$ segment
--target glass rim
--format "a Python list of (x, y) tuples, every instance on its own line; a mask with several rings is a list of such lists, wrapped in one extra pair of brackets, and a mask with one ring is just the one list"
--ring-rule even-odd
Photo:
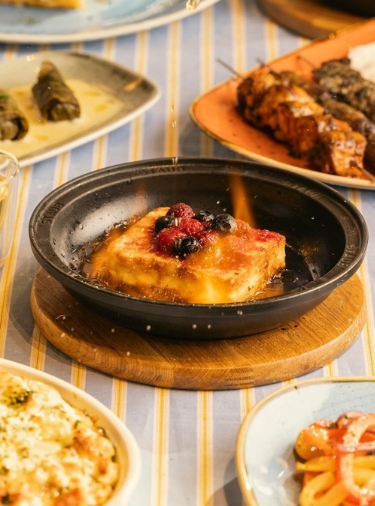
[[(18, 159), (11, 153), (0, 149), (0, 163), (2, 157), (6, 158), (12, 162), (14, 169), (11, 174), (0, 179), (0, 187), (6, 186), (7, 185), (17, 176), (20, 169), (20, 167)], [(0, 169), (1, 167), (1, 162), (0, 164)]]

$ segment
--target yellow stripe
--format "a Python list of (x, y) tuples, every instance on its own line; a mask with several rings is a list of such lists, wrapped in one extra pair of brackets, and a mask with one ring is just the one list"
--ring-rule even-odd
[[(212, 86), (212, 53), (211, 49), (212, 35), (212, 9), (206, 9), (202, 14), (203, 25), (202, 36), (202, 58), (203, 64), (201, 69), (203, 92), (208, 91)], [(203, 156), (208, 157), (213, 156), (213, 141), (207, 135), (203, 134), (201, 135)]]
[(107, 138), (106, 134), (96, 140), (94, 144), (93, 157), (93, 166), (92, 170), (96, 171), (101, 169), (105, 167), (106, 165)]
[(244, 419), (255, 403), (255, 390), (252, 388), (248, 388), (246, 389), (241, 389), (240, 392), (240, 405), (241, 419)]
[(266, 25), (266, 62), (273, 61), (278, 55), (278, 48), (276, 32), (276, 27), (275, 23), (268, 19), (267, 18)]
[[(358, 274), (362, 282), (365, 296), (365, 300), (367, 316), (362, 334), (365, 349), (364, 350), (364, 357), (366, 361), (366, 373), (372, 376), (375, 375), (375, 353), (373, 343), (375, 338), (373, 328), (374, 330), (374, 317), (371, 290), (371, 282), (367, 265), (367, 260), (366, 257), (358, 272)], [(359, 210), (361, 213), (361, 203), (359, 190), (350, 190), (349, 195), (351, 201)]]
[(127, 387), (127, 383), (122, 380), (114, 378), (113, 381), (113, 401), (112, 403), (113, 407), (112, 409), (117, 416), (125, 423), (126, 421), (126, 413), (124, 410), (124, 406), (126, 406)]
[(153, 468), (152, 501), (153, 506), (164, 506), (167, 504), (168, 472), (168, 444), (169, 422), (169, 403), (170, 395), (168, 390), (157, 388), (155, 390), (155, 403), (154, 426), (154, 448), (153, 453), (154, 457)]
[(175, 22), (171, 24), (169, 33), (170, 35), (169, 45), (168, 76), (167, 75), (168, 88), (166, 92), (166, 105), (167, 109), (166, 116), (165, 155), (168, 157), (176, 157), (178, 154), (178, 136), (179, 126), (177, 121), (178, 113), (178, 87), (180, 45), (180, 22)]
[(323, 375), (326, 377), (334, 377), (338, 375), (338, 373), (337, 360), (335, 360), (323, 367)]
[(84, 366), (80, 363), (76, 361), (73, 361), (71, 371), (71, 383), (79, 388), (83, 389), (85, 388), (86, 376), (86, 367)]
[(32, 343), (30, 361), (30, 366), (36, 369), (40, 370), (44, 370), (45, 358), (46, 344), (46, 340), (45, 338), (37, 326), (35, 324), (32, 337)]
[(240, 73), (245, 73), (243, 72), (248, 69), (245, 68), (245, 48), (247, 47), (246, 42), (244, 26), (244, 21), (245, 17), (243, 5), (243, 0), (233, 0), (232, 5), (233, 31), (234, 35), (233, 41), (234, 45), (234, 69)]
[(9, 318), (9, 305), (14, 278), (14, 274), (22, 229), (22, 225), (25, 218), (25, 210), (28, 199), (28, 195), (31, 177), (31, 167), (20, 170), (19, 181), (18, 202), (15, 219), (14, 228), (14, 235), (8, 259), (0, 272), (0, 292), (1, 296), (0, 301), (0, 356), (4, 355), (6, 336)]
[(213, 505), (213, 444), (212, 440), (213, 436), (212, 419), (212, 392), (198, 392), (198, 433), (197, 450), (198, 454), (197, 473), (197, 491), (198, 489), (197, 505), (206, 506)]
[[(129, 161), (139, 160), (142, 158), (143, 144), (143, 135), (144, 113), (135, 119), (131, 124), (131, 128), (129, 156)], [(136, 66), (137, 72), (143, 75), (146, 74), (147, 64), (147, 56), (148, 52), (149, 34), (146, 30), (138, 33), (137, 39), (136, 62)]]
[[(41, 333), (35, 324), (33, 331), (31, 347), (30, 365), (40, 370), (44, 369), (45, 358), (46, 342), (44, 337)], [(54, 186), (57, 187), (64, 183), (67, 178), (70, 154), (67, 152), (60, 155), (57, 160), (57, 169), (56, 167)]]
[(68, 172), (70, 156), (70, 152), (65, 152), (58, 156), (56, 165), (56, 169), (54, 182), (54, 186), (55, 188), (60, 186), (64, 183), (66, 182), (68, 176)]

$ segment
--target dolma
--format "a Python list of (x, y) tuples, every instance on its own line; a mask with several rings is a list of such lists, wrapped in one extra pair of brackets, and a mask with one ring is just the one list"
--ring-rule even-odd
[(0, 89), (0, 140), (17, 140), (23, 138), (27, 133), (29, 128), (28, 121), (18, 107), (16, 102), (11, 95), (10, 95), (5, 91)]
[(71, 89), (66, 84), (57, 68), (50, 61), (43, 61), (38, 76), (38, 82), (32, 87), (33, 94), (40, 110), (42, 117), (47, 120), (55, 122), (65, 120), (72, 120), (80, 116), (80, 106)]

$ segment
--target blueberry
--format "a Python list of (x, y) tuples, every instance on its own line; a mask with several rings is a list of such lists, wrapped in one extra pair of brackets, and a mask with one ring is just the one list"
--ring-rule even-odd
[(191, 236), (184, 236), (186, 237), (176, 239), (174, 243), (174, 248), (178, 256), (186, 256), (196, 252), (201, 248), (199, 241), (195, 238)]
[(195, 214), (193, 218), (201, 222), (208, 223), (206, 222), (211, 222), (214, 220), (214, 216), (211, 212), (203, 210), (199, 211), (196, 215)]
[(160, 216), (155, 222), (154, 229), (157, 235), (157, 233), (158, 233), (165, 228), (171, 227), (174, 223), (175, 219), (173, 217), (169, 216)]
[(214, 219), (212, 223), (212, 229), (217, 231), (229, 233), (233, 232), (237, 227), (236, 221), (235, 221), (234, 217), (228, 214), (218, 214)]

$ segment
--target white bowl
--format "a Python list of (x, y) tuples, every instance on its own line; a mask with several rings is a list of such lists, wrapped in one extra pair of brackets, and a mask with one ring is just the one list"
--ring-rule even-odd
[(114, 445), (116, 449), (117, 459), (119, 466), (119, 477), (118, 482), (112, 495), (104, 506), (125, 506), (128, 502), (139, 480), (141, 465), (139, 449), (133, 435), (114, 413), (94, 398), (82, 390), (58, 378), (41, 371), (23, 365), (15, 362), (0, 358), (0, 372), (6, 372), (23, 377), (28, 379), (40, 381), (57, 389), (63, 398), (74, 407), (85, 411), (91, 416), (95, 417), (99, 426), (103, 428)]

